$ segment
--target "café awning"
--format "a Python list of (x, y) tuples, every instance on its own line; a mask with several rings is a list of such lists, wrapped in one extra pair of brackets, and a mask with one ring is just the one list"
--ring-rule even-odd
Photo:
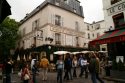
[(121, 28), (123, 29), (120, 29), (109, 31), (105, 33), (97, 38), (89, 42), (90, 45), (105, 44), (112, 43), (125, 41), (125, 28)]

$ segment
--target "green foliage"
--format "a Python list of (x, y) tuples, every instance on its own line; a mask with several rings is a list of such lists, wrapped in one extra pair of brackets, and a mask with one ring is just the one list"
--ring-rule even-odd
[(5, 54), (6, 53), (8, 52), (8, 54), (10, 49), (14, 49), (15, 47), (16, 42), (19, 37), (18, 33), (17, 35), (18, 28), (19, 26), (18, 25), (20, 24), (13, 19), (10, 19), (8, 16), (0, 25), (0, 31), (2, 32), (2, 36), (0, 38), (0, 48), (1, 46), (0, 51), (2, 51), (3, 52), (2, 55), (4, 55), (4, 50), (5, 52), (6, 50)]

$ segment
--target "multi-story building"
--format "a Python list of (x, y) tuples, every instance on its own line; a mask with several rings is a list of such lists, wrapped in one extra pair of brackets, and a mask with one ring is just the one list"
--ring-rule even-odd
[(94, 45), (99, 44), (107, 44), (109, 54), (111, 58), (111, 59), (115, 59), (117, 55), (118, 56), (122, 56), (122, 58), (123, 56), (122, 61), (124, 57), (125, 60), (125, 56), (123, 55), (125, 52), (125, 33), (124, 35), (125, 31), (125, 0), (102, 0), (103, 2), (104, 17), (105, 23), (105, 27), (106, 27), (108, 31), (103, 35), (97, 39), (89, 43)]
[[(84, 25), (85, 23), (85, 34), (86, 42), (83, 44), (86, 45), (88, 48), (89, 41), (91, 41), (97, 38), (103, 34), (104, 34), (105, 31), (107, 31), (107, 28), (105, 28), (105, 22), (106, 21), (103, 20), (99, 21), (95, 22), (95, 21), (92, 23), (86, 23), (85, 21)], [(104, 45), (100, 45), (100, 50), (104, 50), (102, 51), (107, 50), (107, 48), (106, 44), (102, 44)]]
[(30, 13), (26, 15), (26, 16), (21, 22), (19, 29), (19, 33), (20, 33), (22, 37), (20, 41), (20, 48), (24, 48), (25, 50), (34, 48), (33, 49), (36, 51), (43, 52), (47, 55), (53, 54), (53, 52), (58, 50), (77, 51), (84, 50), (84, 29), (84, 25), (83, 21), (84, 19), (82, 6), (80, 6), (80, 2), (77, 0), (45, 0), (45, 1)]

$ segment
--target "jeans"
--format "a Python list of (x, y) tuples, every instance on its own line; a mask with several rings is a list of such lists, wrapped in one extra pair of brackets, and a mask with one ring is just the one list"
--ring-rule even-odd
[(48, 68), (42, 68), (42, 80), (47, 80), (47, 78)]
[(91, 77), (92, 83), (97, 83), (96, 77), (96, 73), (95, 72), (91, 72)]
[(96, 73), (96, 78), (100, 83), (104, 83), (104, 81), (99, 77), (99, 73)]
[(76, 67), (73, 67), (73, 77), (77, 77), (76, 72)]
[(11, 83), (11, 74), (6, 74), (6, 83)]
[(57, 83), (62, 83), (62, 81), (63, 69), (57, 69)]
[(66, 69), (64, 79), (69, 80), (69, 77), (72, 81), (72, 76), (71, 69)]

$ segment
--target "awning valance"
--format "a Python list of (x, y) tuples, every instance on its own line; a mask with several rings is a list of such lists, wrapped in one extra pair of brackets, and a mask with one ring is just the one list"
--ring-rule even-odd
[(120, 29), (107, 32), (104, 34), (100, 36), (92, 41), (89, 42), (91, 46), (92, 45), (101, 44), (111, 43), (118, 42), (125, 41), (125, 28), (121, 29)]

